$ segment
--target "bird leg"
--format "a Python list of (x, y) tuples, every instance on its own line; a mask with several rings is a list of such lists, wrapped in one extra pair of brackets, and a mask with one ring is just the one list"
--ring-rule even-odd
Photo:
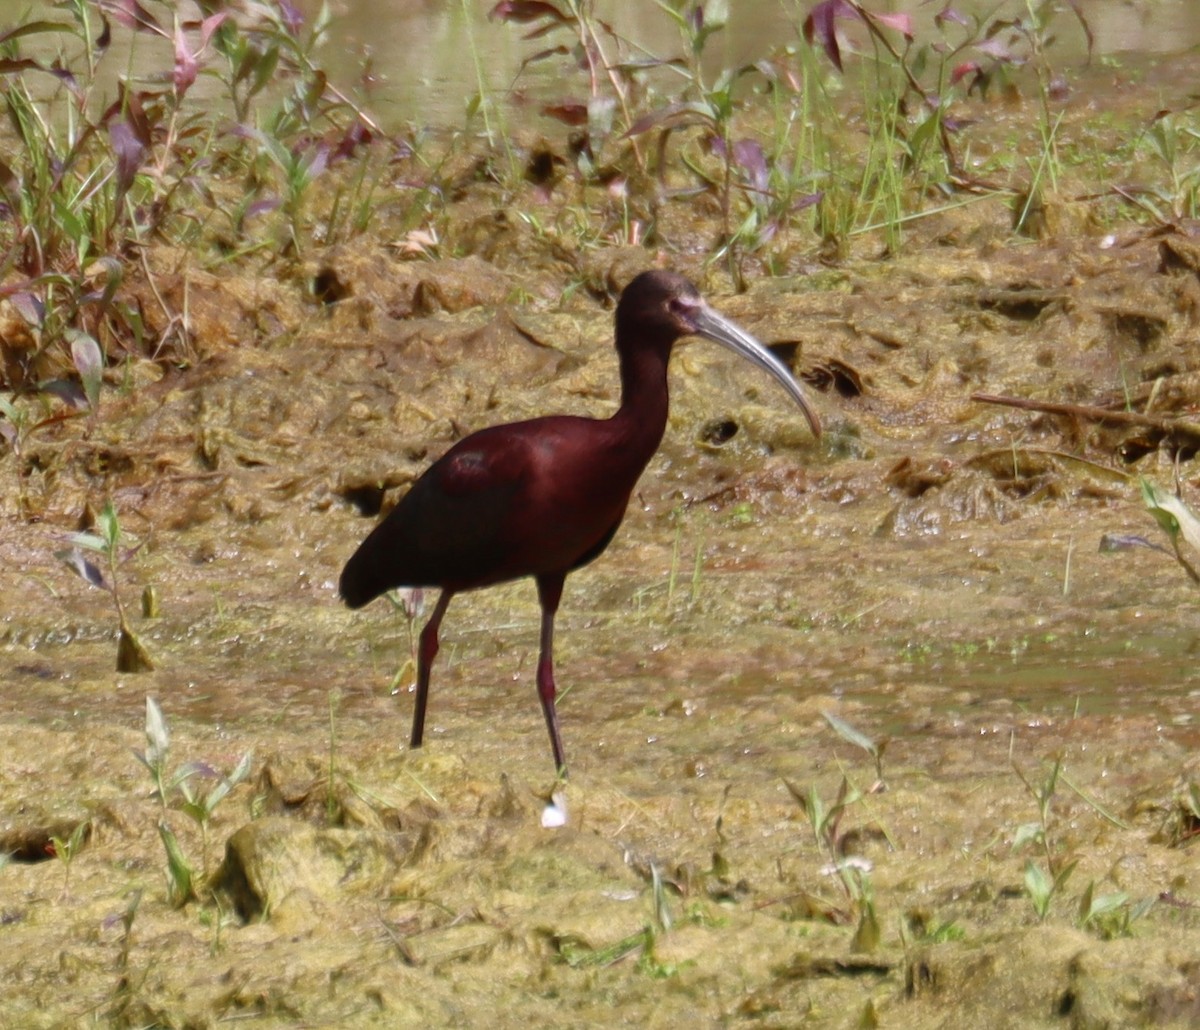
[(553, 673), (553, 644), (554, 620), (561, 597), (565, 575), (539, 575), (537, 582), (540, 603), (542, 610), (540, 652), (537, 670), (537, 689), (550, 736), (556, 772), (559, 777), (566, 779), (566, 767), (555, 705), (556, 689)]
[(451, 590), (443, 590), (439, 597), (432, 614), (422, 631), (419, 640), (417, 685), (410, 746), (415, 749), (420, 747), (422, 743), (431, 667), (439, 649), (438, 636), (440, 625), (453, 594)]

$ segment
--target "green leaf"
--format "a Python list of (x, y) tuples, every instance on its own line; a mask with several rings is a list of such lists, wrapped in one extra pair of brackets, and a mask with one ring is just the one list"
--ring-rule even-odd
[(1188, 784), (1188, 791), (1185, 798), (1185, 802), (1193, 816), (1200, 819), (1200, 786), (1193, 782)]
[(83, 384), (83, 390), (91, 407), (95, 409), (100, 403), (100, 388), (104, 375), (104, 356), (101, 352), (95, 337), (76, 329), (67, 329), (63, 335), (67, 341), (71, 343), (71, 358)]
[(881, 938), (881, 931), (873, 904), (866, 902), (863, 906), (859, 922), (851, 946), (851, 951), (855, 953), (871, 953), (878, 949)]
[(228, 778), (231, 787), (239, 784), (245, 780), (249, 775), (252, 768), (253, 752), (251, 751), (244, 754), (233, 771)]
[(57, 558), (91, 585), (103, 588), (105, 584), (103, 575), (97, 566), (85, 558), (77, 548), (55, 552)]
[(1029, 859), (1026, 864), (1024, 876), (1024, 884), (1036, 911), (1040, 918), (1044, 918), (1049, 908), (1049, 901), (1053, 890), (1053, 886), (1049, 878), (1039, 865)]
[(68, 839), (64, 840), (56, 836), (51, 836), (50, 840), (57, 857), (67, 864), (71, 863), (82, 847), (90, 828), (90, 823), (87, 819), (78, 823), (73, 829)]
[(43, 33), (69, 33), (74, 34), (74, 29), (69, 25), (59, 22), (43, 20), (28, 22), (15, 28), (0, 33), (0, 45), (25, 36)]
[(175, 835), (169, 826), (164, 822), (160, 822), (158, 828), (167, 854), (168, 864), (168, 898), (173, 907), (182, 908), (194, 895), (193, 881), (194, 871), (186, 859)]
[(843, 720), (828, 712), (822, 711), (822, 715), (832, 728), (846, 741), (857, 746), (873, 756), (877, 755), (878, 749), (875, 742)]
[(110, 303), (122, 281), (124, 273), (123, 266), (116, 258), (106, 255), (93, 262), (86, 270), (86, 275), (91, 279), (97, 277), (103, 272), (105, 279), (105, 287), (98, 298), (91, 294), (86, 299), (96, 301), (101, 311), (105, 309)]
[(151, 697), (147, 696), (146, 703), (145, 734), (149, 745), (147, 756), (147, 762), (159, 766), (165, 761), (169, 749), (170, 735), (165, 719), (157, 702)]
[(116, 666), (117, 672), (134, 673), (152, 671), (156, 667), (148, 651), (139, 638), (126, 623), (122, 623), (119, 629), (118, 649)]
[(660, 873), (656, 864), (651, 862), (652, 890), (655, 924), (664, 932), (670, 931), (672, 924), (672, 918), (666, 896), (665, 887)]
[(1027, 823), (1018, 826), (1013, 841), (1012, 850), (1016, 851), (1028, 843), (1036, 843), (1042, 839), (1043, 831), (1041, 823)]
[(76, 533), (70, 538), (70, 542), (76, 547), (82, 548), (98, 552), (103, 552), (107, 550), (107, 545), (105, 540), (101, 537), (95, 534), (89, 533)]
[(110, 553), (115, 553), (120, 540), (120, 530), (119, 523), (113, 503), (109, 499), (97, 517), (97, 523), (106, 546)]
[(1054, 878), (1053, 887), (1053, 892), (1058, 892), (1062, 890), (1079, 863), (1077, 858), (1060, 869)]
[(1089, 881), (1080, 899), (1078, 913), (1078, 921), (1081, 926), (1086, 925), (1088, 921), (1092, 918), (1092, 910), (1094, 891), (1094, 881)]
[(1167, 535), (1175, 549), (1175, 556), (1192, 581), (1200, 583), (1200, 575), (1180, 550), (1180, 536), (1193, 551), (1200, 552), (1200, 521), (1193, 511), (1177, 497), (1147, 479), (1141, 478), (1141, 496), (1154, 519)]
[(1127, 903), (1129, 896), (1124, 892), (1116, 892), (1097, 896), (1092, 899), (1088, 912), (1088, 920), (1093, 919), (1107, 914), (1117, 910)]
[(190, 800), (185, 802), (181, 806), (181, 810), (198, 824), (206, 822), (211, 814), (211, 810), (205, 801), (195, 800)]

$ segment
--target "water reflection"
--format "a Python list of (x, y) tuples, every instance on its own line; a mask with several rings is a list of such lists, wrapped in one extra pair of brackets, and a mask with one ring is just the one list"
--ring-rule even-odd
[[(563, 56), (530, 65), (522, 73), (522, 62), (538, 52), (567, 41), (565, 33), (525, 41), (528, 27), (487, 20), (495, 0), (463, 0), (457, 4), (426, 0), (346, 0), (334, 5), (333, 35), (345, 44), (332, 49), (327, 59), (336, 78), (347, 83), (357, 80), (368, 57), (379, 82), (371, 106), (387, 124), (460, 125), (467, 102), (481, 87), (495, 96), (516, 88), (542, 95), (562, 90)], [(1084, 6), (1099, 56), (1130, 52), (1153, 54), (1178, 52), (1200, 44), (1200, 5), (1183, 0), (1097, 0)], [(712, 70), (747, 64), (799, 39), (799, 27), (813, 4), (807, 0), (746, 0), (732, 5), (727, 29), (711, 37), (705, 53)], [(679, 31), (671, 17), (654, 3), (625, 4), (610, 0), (596, 4), (597, 14), (634, 48), (663, 58), (683, 52)], [(1064, 61), (1081, 59), (1086, 52), (1085, 34), (1065, 3), (1053, 22), (1055, 51)], [(945, 5), (914, 0), (875, 1), (868, 6), (880, 10), (913, 12), (920, 37), (934, 31), (933, 17)], [(1024, 2), (997, 3), (993, 0), (959, 0), (953, 7), (971, 17), (1017, 17), (1027, 9)], [(312, 15), (320, 8), (319, 0), (307, 0), (301, 5)], [(586, 81), (583, 72), (571, 86), (582, 91)]]
[[(469, 102), (481, 89), (492, 98), (580, 98), (586, 91), (586, 73), (564, 79), (565, 55), (523, 66), (536, 53), (571, 42), (566, 32), (525, 40), (531, 27), (488, 20), (496, 0), (335, 0), (329, 6), (331, 43), (319, 56), (334, 81), (348, 89), (369, 88), (370, 108), (385, 126), (460, 126)], [(1200, 45), (1200, 5), (1188, 0), (1096, 0), (1084, 6), (1098, 55), (1178, 53)], [(729, 25), (709, 38), (704, 55), (709, 73), (745, 65), (800, 40), (800, 27), (814, 0), (743, 0), (731, 5)], [(678, 57), (685, 48), (676, 22), (657, 3), (599, 0), (595, 16), (628, 43), (624, 55)], [(1053, 20), (1053, 56), (1062, 62), (1080, 61), (1086, 53), (1086, 37), (1065, 2)], [(867, 6), (880, 11), (911, 11), (919, 39), (939, 38), (933, 17), (946, 5), (925, 0), (872, 0)], [(160, 73), (171, 60), (170, 43), (143, 33), (137, 36), (129, 66), (147, 75)], [(952, 6), (967, 16), (993, 20), (1025, 14), (1025, 0), (959, 0)], [(46, 0), (33, 2), (30, 19), (65, 20), (62, 12)], [(295, 0), (310, 25), (322, 9), (323, 0)], [(113, 46), (129, 54), (129, 30), (113, 25)], [(201, 80), (193, 96), (213, 95), (216, 84)], [(609, 34), (600, 32), (602, 42), (617, 56)], [(46, 44), (34, 36), (26, 44), (33, 49)], [(0, 14), (0, 29), (12, 24)], [(957, 40), (960, 32), (951, 26), (950, 37)]]

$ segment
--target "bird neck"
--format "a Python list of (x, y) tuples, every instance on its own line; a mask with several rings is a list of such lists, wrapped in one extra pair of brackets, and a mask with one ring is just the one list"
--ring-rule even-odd
[(668, 417), (668, 367), (671, 345), (655, 346), (643, 343), (633, 348), (618, 348), (620, 356), (621, 404), (612, 421), (619, 427), (627, 447), (643, 453), (647, 462), (661, 441)]

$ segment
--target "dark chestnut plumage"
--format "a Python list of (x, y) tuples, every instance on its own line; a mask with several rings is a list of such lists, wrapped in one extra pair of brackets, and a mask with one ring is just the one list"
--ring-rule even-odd
[(552, 653), (554, 622), (566, 574), (598, 557), (616, 534), (634, 486), (662, 439), (668, 416), (668, 360), (676, 340), (698, 334), (730, 348), (772, 374), (801, 407), (815, 437), (820, 435), (820, 422), (793, 376), (766, 348), (712, 309), (687, 279), (667, 271), (650, 271), (637, 276), (624, 290), (616, 311), (616, 347), (620, 361), (621, 403), (613, 417), (602, 419), (558, 415), (491, 427), (466, 436), (437, 460), (368, 536), (344, 567), (338, 588), (348, 607), (358, 608), (391, 589), (402, 587), (439, 587), (442, 591), (421, 636), (411, 746), (421, 746), (432, 662), (438, 650), (438, 629), (453, 594), (527, 576), (535, 578), (542, 612), (537, 687), (552, 746), (556, 772), (565, 776), (565, 764), (556, 711)]

